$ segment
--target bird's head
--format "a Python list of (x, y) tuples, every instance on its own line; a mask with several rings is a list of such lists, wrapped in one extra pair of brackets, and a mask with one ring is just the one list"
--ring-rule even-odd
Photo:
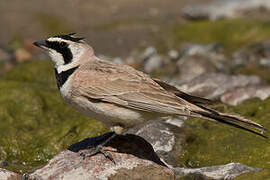
[(84, 59), (84, 55), (91, 56), (93, 56), (93, 50), (82, 38), (74, 37), (75, 33), (71, 33), (73, 34), (59, 35), (51, 37), (50, 37), (45, 40), (38, 41), (34, 42), (34, 45), (46, 51), (51, 58), (55, 68), (57, 69), (59, 73), (66, 70), (78, 65)]

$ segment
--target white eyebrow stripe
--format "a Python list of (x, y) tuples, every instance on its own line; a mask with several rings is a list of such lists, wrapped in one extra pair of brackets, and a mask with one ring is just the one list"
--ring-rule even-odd
[(58, 41), (59, 42), (63, 42), (70, 43), (73, 41), (63, 39), (58, 37), (51, 37), (47, 39), (48, 41), (53, 42)]

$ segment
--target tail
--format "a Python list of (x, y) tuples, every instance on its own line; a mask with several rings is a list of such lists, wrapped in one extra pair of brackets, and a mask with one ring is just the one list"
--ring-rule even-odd
[[(242, 129), (247, 131), (265, 138), (269, 138), (266, 136), (262, 134), (267, 130), (263, 126), (250, 120), (237, 115), (232, 115), (218, 112), (214, 110), (202, 106), (198, 106), (202, 109), (202, 111), (198, 110), (193, 110), (192, 112), (198, 115), (199, 115), (199, 117), (207, 119), (212, 120), (233, 126), (237, 128)], [(259, 132), (255, 131), (244, 126), (252, 127), (262, 132)]]
[(227, 114), (218, 112), (209, 108), (204, 107), (203, 105), (212, 104), (216, 103), (214, 101), (203, 98), (190, 95), (185, 93), (181, 91), (177, 88), (176, 87), (157, 79), (154, 79), (154, 81), (167, 91), (172, 93), (179, 97), (180, 98), (186, 101), (187, 105), (188, 103), (191, 108), (189, 110), (189, 115), (194, 117), (198, 117), (210, 120), (219, 122), (233, 126), (237, 128), (245, 130), (252, 133), (256, 134), (265, 138), (267, 138), (268, 137), (264, 135), (260, 132), (260, 133), (251, 129), (248, 129), (246, 126), (252, 127), (260, 131), (264, 132), (267, 130), (264, 127), (259, 124), (252, 121), (244, 118), (240, 116), (232, 115)]

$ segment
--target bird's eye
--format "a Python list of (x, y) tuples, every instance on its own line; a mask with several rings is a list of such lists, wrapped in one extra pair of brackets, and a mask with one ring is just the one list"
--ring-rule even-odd
[(64, 42), (60, 42), (60, 48), (65, 48), (67, 45), (68, 44)]

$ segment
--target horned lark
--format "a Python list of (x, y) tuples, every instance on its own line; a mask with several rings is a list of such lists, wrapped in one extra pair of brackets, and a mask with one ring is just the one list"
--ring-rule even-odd
[(102, 122), (116, 131), (116, 133), (120, 133), (123, 128), (126, 129), (145, 122), (151, 120), (167, 116), (187, 116), (196, 117), (228, 124), (241, 128), (259, 135), (264, 136), (263, 134), (247, 128), (246, 126), (250, 126), (261, 131), (266, 130), (263, 126), (250, 120), (237, 116), (220, 113), (204, 106), (211, 102), (206, 99), (189, 95), (179, 90), (175, 87), (159, 80), (153, 79), (148, 75), (129, 66), (117, 64), (100, 59), (94, 55), (94, 50), (81, 38), (76, 37), (72, 34), (54, 36), (42, 41), (38, 41), (33, 44), (45, 50), (50, 56), (55, 69), (55, 73), (58, 87), (62, 96), (66, 103), (86, 115)]

